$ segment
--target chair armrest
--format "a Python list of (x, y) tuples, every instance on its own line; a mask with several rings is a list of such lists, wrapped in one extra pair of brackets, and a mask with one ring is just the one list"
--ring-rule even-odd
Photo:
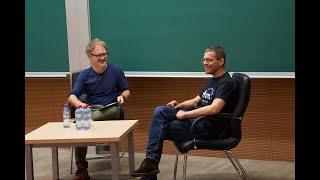
[(218, 114), (206, 116), (200, 116), (200, 117), (195, 119), (192, 123), (191, 127), (190, 128), (190, 134), (192, 138), (195, 138), (195, 128), (198, 123), (206, 120), (213, 121), (217, 119), (234, 120), (241, 120), (241, 117), (234, 117), (234, 115), (229, 113), (218, 113)]

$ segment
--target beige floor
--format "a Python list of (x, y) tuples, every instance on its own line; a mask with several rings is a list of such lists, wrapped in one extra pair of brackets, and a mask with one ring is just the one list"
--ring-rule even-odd
[[(227, 158), (201, 157), (195, 156), (191, 156), (188, 158), (187, 177), (188, 180), (209, 180), (213, 179), (220, 180), (239, 180), (240, 178)], [(295, 179), (295, 162), (290, 162), (266, 161), (256, 160), (239, 159), (251, 180), (291, 180)], [(51, 149), (47, 148), (33, 148), (34, 168), (34, 172), (35, 180), (51, 180), (52, 178)], [(89, 173), (92, 180), (111, 180), (111, 167), (110, 160), (106, 159), (97, 159), (93, 160), (89, 160)], [(70, 172), (70, 159), (71, 151), (67, 148), (59, 148), (59, 167), (60, 171), (59, 176), (61, 180), (71, 180), (73, 176)], [(158, 177), (159, 180), (168, 180), (172, 179), (175, 156), (171, 155), (163, 155), (159, 166), (160, 170)], [(120, 158), (121, 163), (120, 180), (130, 179), (139, 179), (137, 178), (128, 177), (128, 159), (126, 155), (122, 158)], [(135, 153), (135, 163), (137, 168), (139, 166), (145, 155), (142, 153)], [(179, 161), (177, 179), (181, 179), (182, 163), (184, 157), (180, 156)], [(94, 147), (89, 147), (89, 153), (94, 153)], [(75, 164), (73, 168), (75, 171)]]

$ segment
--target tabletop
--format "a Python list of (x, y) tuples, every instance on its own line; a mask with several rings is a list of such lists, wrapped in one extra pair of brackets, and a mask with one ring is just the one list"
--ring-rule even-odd
[(91, 129), (85, 130), (75, 130), (75, 124), (72, 122), (69, 128), (64, 128), (62, 122), (49, 122), (25, 135), (25, 144), (46, 144), (61, 143), (59, 144), (68, 143), (77, 143), (86, 142), (88, 143), (93, 142), (98, 143), (111, 142), (115, 142), (119, 141), (126, 135), (131, 131), (132, 131), (137, 124), (139, 120), (111, 120), (107, 121), (93, 121)]

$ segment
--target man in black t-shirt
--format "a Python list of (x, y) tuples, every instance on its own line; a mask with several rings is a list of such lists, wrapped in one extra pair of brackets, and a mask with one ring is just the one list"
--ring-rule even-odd
[[(143, 177), (140, 179), (147, 179), (152, 180), (157, 179), (156, 174), (160, 172), (158, 167), (161, 157), (164, 140), (171, 140), (177, 142), (183, 142), (191, 139), (189, 130), (193, 120), (198, 117), (202, 116), (211, 115), (218, 113), (232, 113), (234, 101), (234, 92), (236, 84), (229, 74), (225, 69), (226, 55), (222, 47), (220, 46), (213, 46), (205, 50), (202, 62), (203, 62), (204, 70), (206, 74), (211, 74), (212, 77), (195, 98), (179, 103), (178, 101), (174, 100), (165, 105), (159, 106), (154, 110), (152, 120), (149, 131), (149, 137), (146, 152), (146, 157), (138, 169), (131, 173), (131, 176), (136, 177)], [(229, 123), (223, 120), (221, 121), (208, 122), (199, 123), (196, 128), (198, 134), (201, 138), (212, 139), (217, 139), (227, 125)]]

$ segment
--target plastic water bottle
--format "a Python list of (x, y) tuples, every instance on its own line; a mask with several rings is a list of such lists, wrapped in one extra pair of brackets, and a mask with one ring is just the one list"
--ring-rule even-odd
[(89, 109), (88, 113), (89, 125), (89, 129), (93, 126), (92, 113), (92, 112), (90, 108), (87, 109)]
[(81, 130), (82, 129), (81, 114), (81, 108), (77, 109), (76, 108), (75, 114), (76, 126), (76, 130)]
[(63, 127), (65, 128), (69, 128), (70, 126), (70, 111), (69, 107), (67, 103), (64, 104), (63, 113)]
[(87, 108), (83, 110), (83, 129), (86, 130), (90, 129), (90, 116), (89, 112), (90, 112), (92, 111), (88, 108)]
[(83, 130), (87, 130), (86, 117), (86, 109), (82, 109), (82, 120), (81, 118), (82, 124), (82, 128)]
[(91, 110), (90, 108), (78, 108), (77, 110), (76, 108), (75, 114), (76, 126), (76, 130), (87, 130), (91, 128), (91, 121), (92, 117)]

